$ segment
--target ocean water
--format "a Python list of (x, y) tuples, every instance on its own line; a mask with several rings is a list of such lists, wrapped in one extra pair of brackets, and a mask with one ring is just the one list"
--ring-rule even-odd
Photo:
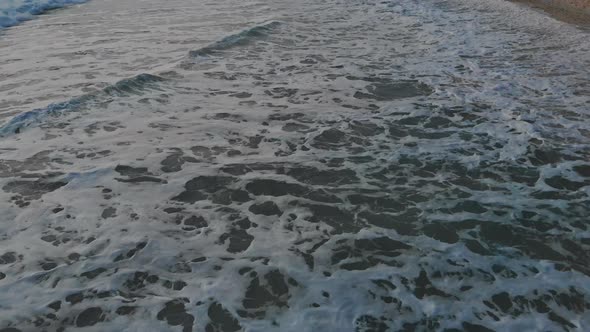
[(82, 3), (88, 0), (3, 0), (0, 3), (0, 28), (10, 27), (26, 20), (30, 19), (35, 15), (41, 14), (49, 10), (61, 8), (69, 5)]
[(96, 0), (50, 13), (0, 31), (0, 331), (588, 331), (590, 327), (590, 32), (510, 2), (466, 0), (382, 1), (365, 0), (215, 1)]

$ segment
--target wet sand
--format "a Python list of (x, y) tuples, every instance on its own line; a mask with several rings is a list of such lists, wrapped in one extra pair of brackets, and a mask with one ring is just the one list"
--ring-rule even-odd
[(590, 0), (510, 0), (514, 2), (523, 3), (543, 11), (555, 18), (562, 21), (588, 28), (590, 28)]

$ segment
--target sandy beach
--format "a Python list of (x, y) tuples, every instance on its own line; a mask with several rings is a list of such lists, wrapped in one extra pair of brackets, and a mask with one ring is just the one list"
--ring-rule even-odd
[(558, 1), (551, 1), (551, 2), (568, 7), (583, 9), (587, 11), (590, 7), (590, 1), (588, 0), (560, 0)]
[(590, 0), (512, 0), (515, 2), (523, 3), (542, 10), (557, 19), (568, 23), (585, 26), (590, 26)]

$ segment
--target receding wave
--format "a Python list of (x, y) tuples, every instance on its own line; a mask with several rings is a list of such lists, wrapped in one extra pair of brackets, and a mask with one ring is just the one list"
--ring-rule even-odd
[(49, 10), (60, 8), (70, 5), (83, 3), (89, 0), (13, 0), (11, 1), (0, 1), (0, 28), (13, 26), (23, 21), (30, 19), (35, 15), (41, 14)]
[(189, 56), (194, 58), (197, 57), (209, 56), (221, 51), (223, 51), (238, 46), (246, 45), (255, 40), (260, 39), (265, 37), (275, 29), (281, 25), (281, 23), (277, 21), (271, 21), (242, 31), (228, 36), (205, 47), (195, 50), (189, 52)]
[(124, 79), (116, 83), (105, 88), (99, 92), (76, 97), (64, 102), (54, 103), (44, 108), (37, 109), (19, 114), (0, 127), (0, 136), (6, 136), (12, 134), (18, 133), (23, 129), (41, 121), (49, 116), (57, 116), (64, 112), (77, 111), (89, 106), (94, 103), (106, 101), (111, 97), (123, 97), (135, 95), (140, 95), (145, 91), (157, 89), (157, 84), (166, 80), (159, 76), (144, 73), (128, 79)]

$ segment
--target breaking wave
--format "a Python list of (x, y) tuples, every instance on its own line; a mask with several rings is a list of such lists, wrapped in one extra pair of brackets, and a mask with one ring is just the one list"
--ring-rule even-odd
[(56, 9), (75, 4), (80, 4), (85, 2), (88, 0), (8, 0), (0, 2), (0, 28), (3, 28), (13, 26), (23, 21), (31, 19), (35, 15), (41, 14), (49, 10)]
[(49, 116), (56, 116), (64, 112), (77, 111), (89, 106), (90, 104), (108, 100), (111, 97), (122, 97), (134, 95), (141, 95), (144, 91), (157, 89), (157, 83), (164, 81), (165, 79), (159, 76), (144, 73), (131, 78), (122, 80), (101, 90), (100, 92), (76, 97), (64, 102), (50, 104), (49, 106), (19, 114), (0, 127), (0, 136), (6, 136), (11, 134), (18, 133), (23, 129), (41, 121)]
[(279, 27), (281, 23), (277, 21), (272, 21), (246, 29), (235, 34), (230, 35), (208, 46), (195, 50), (189, 52), (189, 56), (193, 58), (200, 57), (209, 56), (218, 52), (223, 51), (238, 46), (242, 46), (248, 44), (254, 40), (260, 39), (266, 37), (273, 30)]

